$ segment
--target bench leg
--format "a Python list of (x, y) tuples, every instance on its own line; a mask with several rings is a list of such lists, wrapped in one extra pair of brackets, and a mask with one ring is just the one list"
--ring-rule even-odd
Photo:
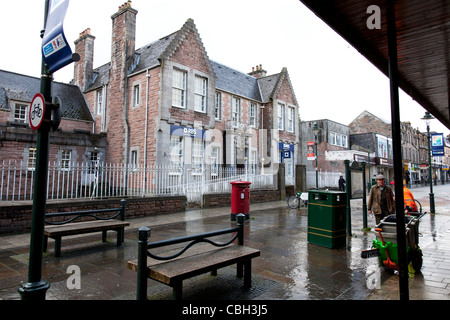
[(244, 275), (244, 270), (243, 272), (244, 266), (244, 264), (242, 263), (237, 263), (237, 277), (242, 278)]
[(107, 238), (107, 230), (103, 230), (102, 233), (102, 242), (106, 242)]
[(117, 246), (121, 246), (121, 245), (124, 240), (124, 228), (121, 228), (117, 230)]
[(176, 300), (182, 300), (182, 281), (180, 280), (181, 281), (176, 281), (173, 286), (173, 299)]
[(244, 262), (244, 287), (246, 288), (250, 288), (251, 286), (251, 259), (247, 260), (249, 261)]
[(210, 272), (211, 277), (212, 276), (217, 276), (217, 269), (213, 270)]
[(61, 255), (61, 236), (59, 236), (54, 238), (55, 242), (55, 257), (60, 257)]

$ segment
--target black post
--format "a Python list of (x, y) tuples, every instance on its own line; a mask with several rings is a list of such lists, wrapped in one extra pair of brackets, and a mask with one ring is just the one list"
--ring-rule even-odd
[(150, 236), (151, 231), (150, 228), (144, 226), (138, 229), (138, 253), (137, 276), (137, 291), (136, 300), (147, 300), (147, 280), (148, 276), (147, 271), (147, 253), (148, 239)]
[[(429, 195), (430, 203), (430, 212), (434, 214), (435, 212), (435, 205), (433, 189), (433, 182), (432, 167), (431, 144), (430, 127), (428, 123), (427, 124), (427, 133), (428, 153), (429, 171), (430, 191)], [(431, 118), (431, 116), (428, 112), (428, 116), (430, 116)]]
[(348, 160), (344, 160), (346, 180), (346, 204), (347, 208), (346, 213), (347, 211), (346, 222), (346, 227), (347, 235), (351, 236), (352, 232), (351, 221), (351, 202), (350, 204), (351, 198), (351, 179), (350, 166), (349, 168), (350, 161)]
[(120, 202), (121, 208), (121, 212), (120, 217), (121, 215), (121, 221), (124, 221), (125, 219), (125, 211), (126, 203), (127, 203), (126, 199), (122, 199)]
[(366, 229), (368, 224), (367, 220), (367, 216), (366, 189), (366, 184), (365, 167), (366, 163), (364, 162), (361, 163), (362, 169), (363, 187), (362, 201), (363, 215), (363, 228)]
[(240, 245), (244, 245), (244, 227), (245, 215), (241, 213), (236, 216), (237, 222), (237, 226), (239, 227), (238, 234), (238, 244)]
[[(32, 220), (30, 239), (29, 266), (28, 275), (28, 283), (22, 285), (18, 290), (22, 300), (45, 300), (46, 292), (51, 285), (44, 280), (41, 280), (42, 270), (42, 258), (44, 243), (44, 223), (46, 207), (47, 174), (49, 154), (49, 137), (51, 118), (51, 108), (46, 108), (43, 121), (38, 130), (37, 139), (37, 150), (33, 197)], [(52, 75), (49, 70), (44, 61), (42, 59), (41, 70), (40, 92), (43, 96), (46, 104), (50, 104), (52, 100), (51, 95)], [(44, 29), (46, 25), (49, 4), (49, 0), (45, 0)], [(41, 32), (42, 37), (45, 32)]]
[(393, 145), (394, 170), (395, 188), (395, 195), (396, 199), (395, 204), (397, 233), (399, 281), (400, 300), (409, 300), (408, 273), (406, 248), (404, 202), (403, 191), (401, 141), (400, 116), (399, 105), (399, 92), (398, 94), (399, 79), (397, 55), (397, 35), (395, 21), (395, 2), (391, 0), (387, 4), (387, 23), (388, 45), (388, 52), (389, 60), (388, 64), (390, 84), (391, 108), (391, 117)]

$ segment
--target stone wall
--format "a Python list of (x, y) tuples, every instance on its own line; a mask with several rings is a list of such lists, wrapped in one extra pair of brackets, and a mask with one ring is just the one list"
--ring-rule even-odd
[[(186, 196), (168, 196), (166, 197), (137, 198), (127, 199), (125, 220), (132, 218), (148, 216), (164, 213), (170, 213), (184, 211), (186, 210)], [(23, 204), (5, 205), (0, 205), (0, 234), (6, 234), (30, 232), (31, 228), (32, 212), (32, 202)], [(61, 212), (83, 211), (113, 208), (119, 208), (121, 198), (116, 199), (94, 200), (77, 200), (53, 202), (51, 201), (47, 202), (46, 209), (46, 213)]]
[[(225, 207), (231, 207), (231, 193), (220, 193), (216, 194), (206, 194), (203, 196), (204, 204), (204, 208)], [(280, 191), (276, 190), (250, 190), (250, 204), (253, 203), (265, 202), (274, 201), (280, 201)]]

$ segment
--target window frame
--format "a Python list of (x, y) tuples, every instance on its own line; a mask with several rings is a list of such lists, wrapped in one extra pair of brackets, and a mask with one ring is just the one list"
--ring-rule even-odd
[(234, 96), (232, 97), (231, 116), (232, 125), (233, 127), (237, 127), (239, 126), (241, 122), (240, 119), (241, 121), (240, 115), (241, 117), (241, 104), (240, 100), (241, 99)]
[(277, 113), (278, 123), (278, 129), (282, 131), (284, 131), (284, 127), (285, 109), (285, 105), (281, 103), (278, 103)]
[(194, 111), (199, 112), (206, 113), (207, 101), (208, 79), (204, 77), (197, 75), (195, 77), (194, 99)]
[[(187, 91), (186, 93), (187, 85), (187, 72), (181, 69), (175, 68), (174, 68), (172, 72), (172, 106), (174, 107), (181, 108), (185, 109), (187, 106), (186, 100), (187, 96)], [(180, 81), (181, 80), (181, 86), (178, 86)], [(176, 76), (181, 75), (181, 78)]]
[(29, 106), (29, 105), (21, 103), (15, 103), (14, 106), (14, 112), (13, 116), (14, 118), (14, 122), (18, 123), (22, 123), (26, 124), (27, 122), (27, 114), (28, 114), (27, 110)]

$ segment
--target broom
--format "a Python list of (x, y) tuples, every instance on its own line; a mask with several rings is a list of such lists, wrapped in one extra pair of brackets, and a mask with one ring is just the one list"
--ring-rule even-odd
[[(387, 256), (387, 260), (383, 260), (383, 265), (387, 268), (391, 269), (398, 270), (398, 268), (397, 264), (390, 259), (388, 251), (388, 248), (386, 248), (385, 251)], [(379, 231), (378, 232), (382, 241), (383, 246), (385, 246), (386, 245), (383, 238), (381, 233), (382, 229), (380, 228), (376, 228), (375, 231)]]

